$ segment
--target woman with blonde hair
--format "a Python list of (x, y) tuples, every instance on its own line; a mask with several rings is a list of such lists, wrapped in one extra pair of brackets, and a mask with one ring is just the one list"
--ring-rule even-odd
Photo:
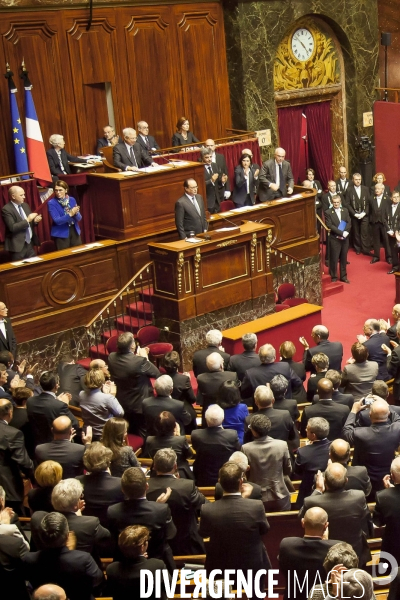
[(108, 419), (114, 416), (123, 417), (124, 411), (118, 400), (110, 393), (110, 384), (105, 382), (105, 376), (103, 371), (98, 369), (91, 369), (85, 376), (84, 383), (86, 390), (80, 392), (79, 396), (80, 400), (80, 407), (82, 411), (82, 416), (85, 427), (90, 426), (93, 428), (93, 441), (99, 441), (101, 437), (104, 426)]
[(111, 475), (115, 477), (122, 477), (125, 470), (131, 467), (141, 467), (131, 446), (128, 445), (128, 439), (127, 435), (128, 429), (128, 423), (125, 419), (117, 417), (111, 417), (104, 425), (101, 441), (103, 445), (111, 450), (113, 454), (110, 467)]
[(63, 473), (62, 466), (57, 462), (50, 460), (41, 463), (36, 469), (34, 474), (36, 482), (39, 487), (32, 489), (28, 492), (28, 502), (31, 512), (40, 511), (53, 512), (53, 507), (51, 501), (51, 495), (54, 487), (61, 481)]

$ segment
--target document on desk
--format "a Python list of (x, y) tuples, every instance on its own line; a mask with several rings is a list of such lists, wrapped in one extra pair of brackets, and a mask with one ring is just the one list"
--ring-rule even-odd
[(10, 263), (15, 266), (20, 266), (24, 264), (31, 263), (40, 262), (44, 260), (40, 257), (36, 256), (33, 257), (29, 258), (21, 260), (21, 261), (14, 262)]
[(231, 210), (232, 213), (237, 213), (246, 212), (253, 209), (255, 207), (251, 206), (241, 206), (243, 207), (236, 208)]
[(131, 176), (140, 174), (140, 171), (124, 171), (118, 174), (125, 176), (123, 177), (129, 177)]
[(232, 227), (227, 227), (219, 228), (214, 231), (218, 232), (221, 232), (237, 230), (239, 229), (239, 226), (234, 226)]
[(162, 165), (154, 164), (154, 165), (140, 169), (140, 172), (150, 173), (150, 174), (158, 171), (167, 170), (171, 168), (169, 164)]

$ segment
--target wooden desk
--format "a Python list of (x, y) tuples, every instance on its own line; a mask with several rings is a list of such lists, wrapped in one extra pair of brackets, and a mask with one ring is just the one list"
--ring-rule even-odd
[(174, 209), (176, 201), (184, 194), (183, 183), (187, 178), (193, 178), (198, 182), (199, 192), (206, 201), (205, 189), (204, 164), (185, 161), (179, 161), (172, 164), (162, 165), (163, 170), (152, 171), (152, 167), (148, 168), (146, 172), (125, 177), (124, 173), (88, 174), (89, 188), (89, 193), (94, 211), (95, 232), (97, 237), (119, 240), (155, 234), (171, 230), (176, 230)]
[(321, 306), (306, 303), (295, 307), (254, 320), (250, 323), (238, 326), (222, 331), (223, 337), (222, 345), (227, 353), (231, 354), (238, 354), (243, 352), (243, 347), (241, 341), (242, 336), (246, 333), (253, 333), (257, 334), (258, 340), (258, 347), (266, 343), (272, 344), (275, 348), (278, 356), (278, 352), (280, 344), (285, 341), (292, 341), (296, 347), (295, 361), (302, 361), (304, 349), (298, 340), (300, 336), (308, 335), (314, 326), (321, 323)]

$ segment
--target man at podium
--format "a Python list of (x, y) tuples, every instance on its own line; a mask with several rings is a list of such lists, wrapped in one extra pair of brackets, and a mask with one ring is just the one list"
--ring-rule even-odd
[(178, 199), (175, 205), (175, 220), (176, 226), (180, 239), (185, 239), (191, 235), (206, 232), (208, 228), (208, 225), (205, 214), (204, 202), (202, 196), (197, 193), (198, 186), (194, 179), (189, 179), (184, 181), (184, 195)]

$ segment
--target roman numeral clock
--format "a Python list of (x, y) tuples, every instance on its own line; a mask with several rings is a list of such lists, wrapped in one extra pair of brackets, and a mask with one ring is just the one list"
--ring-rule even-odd
[(295, 30), (289, 38), (289, 48), (295, 59), (299, 61), (304, 62), (312, 59), (315, 53), (316, 49), (316, 43), (314, 37), (312, 33), (307, 27), (302, 27)]

